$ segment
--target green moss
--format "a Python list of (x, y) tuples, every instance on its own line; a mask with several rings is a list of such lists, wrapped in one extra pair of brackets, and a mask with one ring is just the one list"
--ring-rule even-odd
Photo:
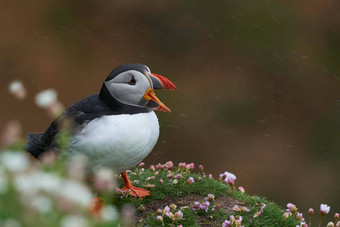
[[(159, 203), (159, 209), (164, 209), (164, 205), (171, 205), (163, 202), (166, 201), (179, 201), (193, 195), (197, 196), (199, 202), (203, 202), (205, 197), (209, 194), (215, 195), (215, 201), (211, 203), (208, 212), (202, 211), (193, 211), (191, 205), (187, 208), (182, 209), (183, 214), (183, 219), (174, 222), (169, 218), (164, 215), (163, 218), (165, 226), (176, 226), (181, 224), (184, 226), (198, 226), (203, 224), (217, 226), (221, 225), (232, 214), (236, 217), (243, 216), (242, 224), (246, 226), (296, 226), (298, 223), (296, 219), (291, 217), (287, 219), (283, 218), (284, 210), (276, 204), (258, 196), (251, 196), (236, 190), (218, 180), (210, 179), (202, 173), (193, 173), (181, 171), (177, 169), (169, 171), (164, 170), (160, 170), (157, 176), (154, 171), (148, 169), (137, 168), (128, 174), (131, 181), (139, 181), (133, 184), (138, 187), (142, 187), (149, 184), (154, 185), (154, 187), (150, 188), (151, 196), (139, 200), (127, 195), (120, 198), (121, 195), (116, 195), (114, 199), (114, 204), (119, 208), (128, 203), (134, 205), (138, 211), (137, 218), (141, 226), (147, 225), (152, 226), (160, 226), (161, 222), (157, 221), (156, 217), (163, 214), (157, 214), (155, 210), (148, 209), (149, 206), (154, 206)], [(236, 203), (231, 205), (227, 210), (225, 206), (211, 211), (214, 204), (219, 204), (224, 198), (229, 198)], [(235, 212), (230, 209), (237, 204), (241, 204), (249, 209), (249, 212)], [(259, 211), (262, 202), (267, 205), (264, 209), (262, 214), (258, 217), (254, 219), (254, 214)], [(170, 172), (173, 176), (179, 173), (182, 175), (182, 179), (168, 178), (167, 176)], [(194, 184), (186, 184), (189, 177), (194, 177)], [(146, 207), (143, 212), (139, 209), (141, 205)], [(162, 178), (163, 184), (158, 183)], [(152, 176), (156, 177), (152, 180), (149, 180)], [(178, 205), (177, 210), (180, 209), (180, 205)], [(120, 185), (123, 186), (122, 180)]]

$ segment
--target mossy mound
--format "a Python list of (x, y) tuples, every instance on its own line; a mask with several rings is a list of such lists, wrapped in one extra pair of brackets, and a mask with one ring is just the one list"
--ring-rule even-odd
[[(220, 180), (209, 178), (202, 170), (198, 173), (194, 173), (185, 168), (174, 168), (171, 164), (169, 168), (165, 165), (158, 164), (158, 168), (137, 168), (127, 174), (134, 185), (138, 187), (146, 188), (151, 192), (151, 196), (141, 199), (136, 199), (128, 195), (119, 194), (115, 196), (113, 203), (120, 209), (126, 204), (132, 204), (136, 209), (136, 223), (141, 226), (176, 226), (180, 225), (187, 226), (221, 226), (224, 221), (232, 219), (231, 216), (238, 220), (242, 219), (239, 226), (295, 226), (299, 224), (295, 218), (291, 217), (285, 219), (283, 216), (284, 210), (276, 204), (258, 196), (251, 196), (238, 190), (234, 186), (224, 183)], [(174, 208), (169, 210), (173, 214), (181, 210), (183, 218), (173, 216), (165, 213), (164, 209), (167, 205)], [(199, 207), (198, 203), (201, 204), (208, 200), (207, 198), (208, 194), (214, 195), (214, 199), (211, 198), (207, 208), (203, 206)], [(235, 226), (240, 223), (234, 223)]]

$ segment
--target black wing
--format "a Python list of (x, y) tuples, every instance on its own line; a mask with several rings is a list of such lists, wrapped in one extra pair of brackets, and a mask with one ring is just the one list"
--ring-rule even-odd
[(28, 152), (32, 154), (35, 158), (39, 158), (40, 155), (46, 151), (51, 149), (57, 147), (56, 137), (59, 132), (61, 127), (61, 123), (66, 119), (71, 121), (71, 130), (74, 135), (81, 130), (87, 123), (96, 118), (98, 118), (104, 115), (110, 115), (117, 114), (105, 102), (101, 100), (97, 94), (88, 97), (74, 104), (64, 112), (61, 116), (54, 120), (44, 133), (28, 133), (26, 136), (28, 143), (26, 148)]

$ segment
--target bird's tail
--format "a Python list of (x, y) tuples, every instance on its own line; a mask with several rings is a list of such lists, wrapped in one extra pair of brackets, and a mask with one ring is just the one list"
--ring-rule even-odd
[(45, 152), (45, 146), (41, 139), (43, 135), (43, 133), (28, 133), (27, 135), (26, 133), (27, 144), (26, 149), (33, 157), (38, 158), (41, 154)]

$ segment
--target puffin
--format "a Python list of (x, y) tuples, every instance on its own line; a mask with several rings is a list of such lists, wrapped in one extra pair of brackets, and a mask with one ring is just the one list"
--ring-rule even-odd
[(137, 63), (121, 65), (114, 69), (107, 77), (103, 83), (99, 93), (85, 98), (74, 104), (67, 109), (57, 118), (51, 123), (44, 133), (29, 133), (26, 135), (27, 143), (26, 150), (35, 158), (40, 159), (44, 153), (58, 148), (58, 136), (61, 131), (61, 124), (65, 118), (70, 122), (70, 139), (66, 156), (70, 159), (78, 155), (86, 155), (88, 162), (88, 168), (92, 170), (102, 167), (109, 168), (118, 173), (120, 173), (125, 185), (121, 191), (130, 193), (133, 197), (140, 198), (150, 195), (150, 192), (144, 189), (135, 187), (132, 185), (127, 175), (126, 170), (132, 168), (142, 161), (152, 150), (158, 140), (159, 134), (159, 123), (154, 110), (166, 112), (170, 112), (170, 109), (157, 98), (155, 94), (155, 89), (173, 90), (177, 90), (176, 86), (168, 79), (160, 75), (152, 73), (146, 65)]

